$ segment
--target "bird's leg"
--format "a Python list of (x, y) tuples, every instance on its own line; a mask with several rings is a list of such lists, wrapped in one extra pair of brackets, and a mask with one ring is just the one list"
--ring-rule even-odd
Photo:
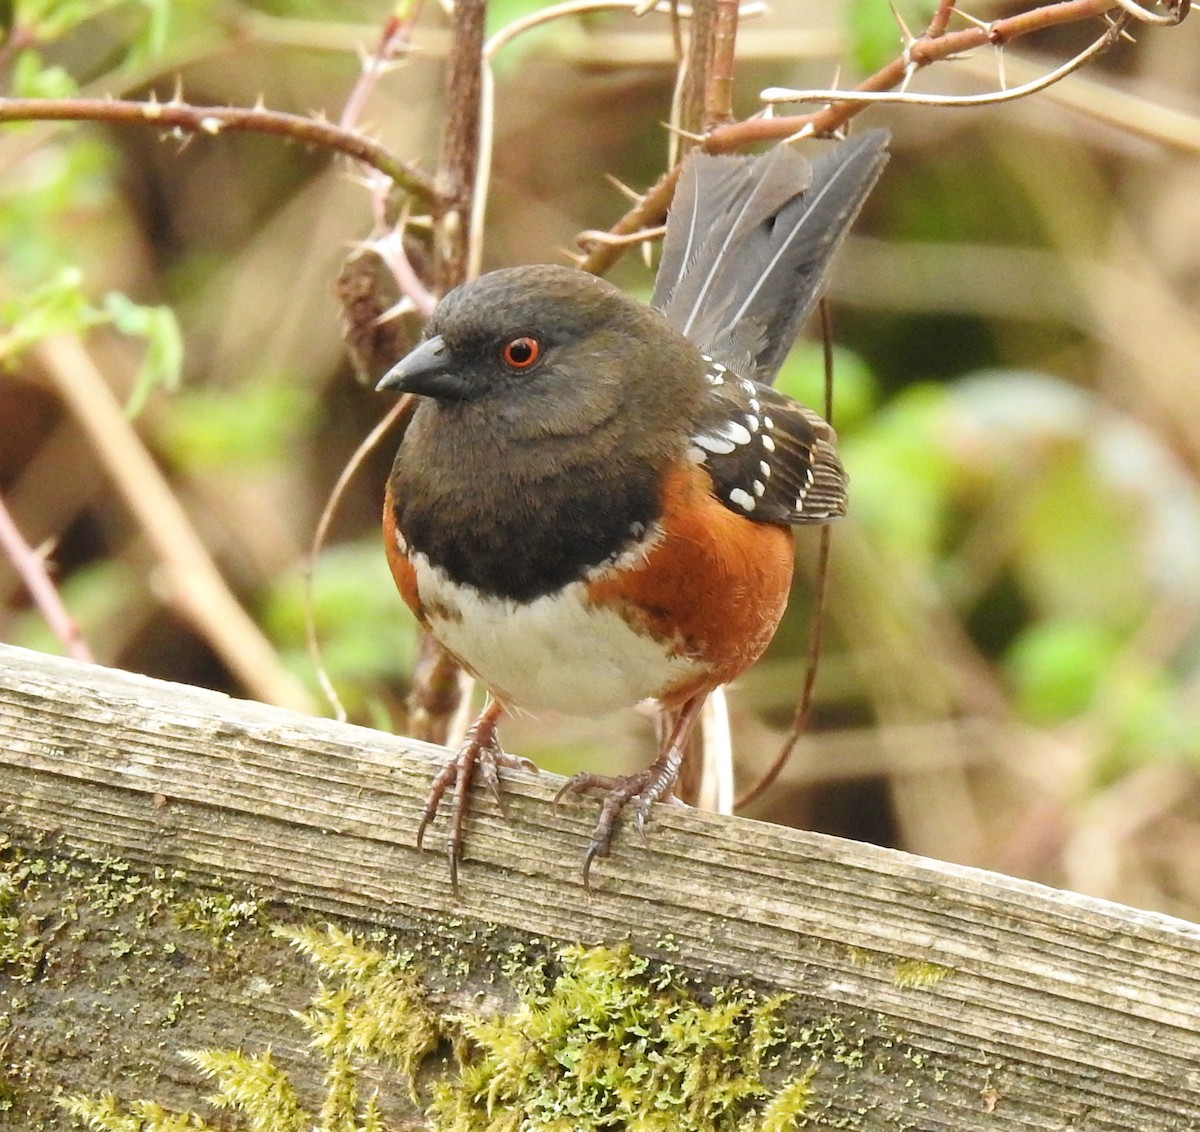
[(458, 864), (462, 855), (465, 821), (469, 808), (470, 787), (477, 774), (496, 800), (501, 812), (505, 813), (505, 804), (500, 789), (498, 770), (500, 766), (537, 771), (537, 767), (529, 760), (507, 754), (500, 746), (496, 734), (497, 725), (504, 712), (503, 705), (489, 697), (482, 711), (468, 730), (459, 749), (435, 777), (431, 785), (417, 830), (416, 846), (421, 849), (425, 831), (438, 812), (443, 795), (453, 786), (446, 846), (453, 891), (458, 892)]
[(652, 764), (640, 771), (631, 774), (612, 777), (586, 773), (575, 775), (565, 783), (556, 796), (555, 805), (567, 794), (599, 788), (607, 791), (602, 803), (598, 821), (584, 857), (583, 876), (585, 887), (589, 887), (590, 868), (595, 857), (607, 856), (618, 818), (632, 802), (637, 832), (645, 838), (645, 823), (653, 803), (667, 799), (678, 775), (688, 737), (698, 717), (708, 692), (703, 692), (694, 696), (672, 715), (670, 730), (664, 728), (665, 738), (660, 741), (660, 754)]

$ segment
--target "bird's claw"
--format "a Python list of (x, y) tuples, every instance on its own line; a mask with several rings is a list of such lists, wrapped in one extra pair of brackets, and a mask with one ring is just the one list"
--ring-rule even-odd
[(592, 838), (584, 854), (583, 869), (584, 888), (590, 890), (590, 869), (595, 858), (608, 856), (618, 820), (627, 807), (632, 807), (635, 827), (644, 844), (647, 842), (646, 824), (653, 804), (667, 797), (672, 781), (660, 774), (658, 766), (654, 765), (633, 774), (611, 777), (585, 773), (578, 774), (569, 779), (555, 795), (554, 803), (556, 807), (567, 794), (581, 793), (593, 789), (602, 789), (606, 791)]
[(510, 755), (501, 748), (495, 733), (495, 718), (489, 717), (486, 711), (469, 729), (463, 743), (432, 780), (416, 833), (416, 848), (422, 849), (425, 832), (438, 813), (443, 798), (452, 787), (446, 847), (452, 890), (458, 895), (458, 865), (461, 860), (465, 836), (465, 822), (470, 806), (470, 787), (477, 777), (493, 796), (502, 814), (507, 816), (507, 807), (501, 790), (499, 768), (522, 769), (537, 773), (538, 767), (528, 759)]

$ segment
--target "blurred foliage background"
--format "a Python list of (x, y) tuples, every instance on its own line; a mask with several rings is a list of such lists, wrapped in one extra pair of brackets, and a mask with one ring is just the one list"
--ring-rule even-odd
[[(836, 419), (852, 481), (852, 516), (836, 529), (828, 627), (814, 726), (754, 816), (883, 843), (1200, 919), (1200, 66), (1200, 19), (1144, 30), (1077, 76), (1036, 96), (990, 109), (870, 108), (859, 121), (893, 129), (893, 159), (839, 261), (831, 294), (838, 351)], [(390, 406), (354, 377), (343, 346), (333, 283), (352, 243), (371, 230), (371, 202), (345, 161), (270, 137), (231, 133), (186, 139), (128, 127), (33, 122), (0, 127), (0, 495), (26, 540), (47, 556), (66, 604), (99, 662), (324, 711), (304, 642), (303, 561), (324, 501), (355, 446)], [(100, 94), (267, 107), (337, 118), (390, 9), (383, 2), (43, 0), (10, 6), (0, 79), (10, 95)], [(560, 259), (580, 229), (608, 227), (626, 208), (603, 174), (643, 187), (664, 169), (673, 69), (669, 20), (608, 13), (560, 21), (516, 41), (500, 55), (485, 266)], [(406, 690), (416, 635), (386, 572), (376, 523), (393, 440), (385, 440), (351, 484), (315, 574), (315, 611), (325, 662), (354, 719), (388, 727)], [(770, 14), (742, 23), (736, 89), (739, 114), (753, 113), (761, 87), (846, 84), (897, 54), (899, 37), (885, 0), (777, 0)], [(788, 618), (768, 656), (730, 692), (740, 779), (748, 784), (777, 751), (798, 695), (811, 602), (811, 565), (801, 570)], [(379, 84), (361, 121), (396, 153), (432, 164), (443, 116), (444, 15), (427, 3), (412, 56)], [(599, 721), (517, 719), (505, 728), (506, 745), (555, 771), (639, 764), (652, 750), (649, 723), (632, 713)], [(921, 90), (973, 92), (1052, 67), (1098, 34), (1098, 26), (1064, 25), (1007, 48), (932, 66), (917, 79)], [(9, 562), (0, 559), (0, 640), (61, 652)], [(782, 378), (788, 392), (820, 404), (819, 348), (801, 343)], [(648, 295), (652, 272), (629, 254), (611, 277)], [(493, 28), (540, 6), (534, 0), (494, 2)], [(987, 20), (1022, 8), (984, 0), (969, 11)], [(932, 11), (922, 0), (901, 6), (914, 28)], [(812, 563), (816, 539), (801, 532), (801, 562)]]

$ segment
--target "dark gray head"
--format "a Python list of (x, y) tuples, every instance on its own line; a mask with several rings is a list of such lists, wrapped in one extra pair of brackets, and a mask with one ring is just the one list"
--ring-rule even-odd
[(455, 405), (486, 404), (489, 413), (511, 422), (523, 436), (584, 434), (608, 419), (622, 403), (645, 409), (669, 401), (679, 381), (698, 382), (702, 367), (697, 353), (657, 314), (594, 275), (563, 266), (542, 264), (495, 270), (449, 292), (439, 303), (428, 324), (426, 339), (389, 372), (376, 388), (431, 397), (451, 410)]

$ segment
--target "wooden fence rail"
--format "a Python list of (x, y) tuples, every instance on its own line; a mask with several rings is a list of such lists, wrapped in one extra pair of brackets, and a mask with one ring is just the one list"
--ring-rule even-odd
[(298, 909), (385, 927), (473, 922), (497, 925), (521, 936), (593, 943), (629, 939), (635, 949), (657, 954), (669, 940), (674, 962), (717, 979), (749, 979), (795, 994), (796, 1008), (812, 1019), (838, 1019), (915, 1052), (907, 1076), (874, 1074), (870, 1095), (827, 1107), (848, 1127), (938, 1129), (1088, 1129), (1136, 1132), (1200, 1129), (1200, 926), (990, 873), (785, 828), (672, 807), (656, 807), (648, 845), (622, 833), (611, 858), (597, 863), (590, 896), (580, 885), (580, 856), (595, 817), (595, 802), (571, 801), (554, 810), (548, 803), (560, 781), (550, 775), (506, 774), (507, 821), (484, 799), (470, 825), (460, 896), (454, 899), (440, 852), (416, 853), (412, 831), (439, 752), (422, 744), (186, 687), (0, 646), (0, 828), (13, 842), (50, 837), (73, 849), (246, 885)]

